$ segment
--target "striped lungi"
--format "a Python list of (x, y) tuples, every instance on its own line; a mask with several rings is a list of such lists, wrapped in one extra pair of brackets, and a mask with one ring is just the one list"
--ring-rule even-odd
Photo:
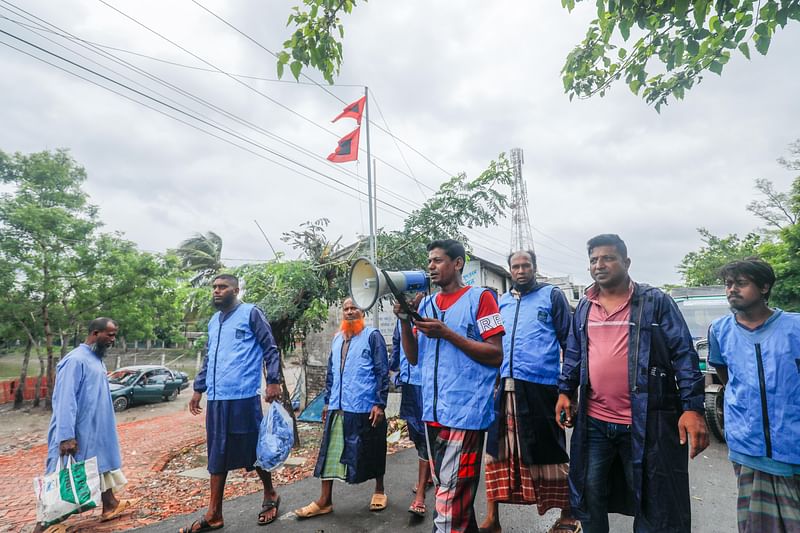
[(434, 531), (441, 533), (470, 533), (478, 530), (474, 509), (474, 502), (480, 480), (481, 457), (484, 441), (484, 432), (480, 430), (463, 430), (434, 425), (426, 424), (426, 432), (432, 475), (435, 487), (435, 496)]
[(570, 510), (568, 476), (568, 464), (525, 465), (522, 461), (519, 435), (517, 430), (518, 424), (523, 423), (517, 416), (515, 393), (512, 389), (504, 391), (505, 417), (500, 419), (498, 457), (486, 456), (486, 485), (487, 499), (500, 503), (523, 504), (537, 504), (537, 509), (540, 515), (544, 515), (549, 509), (556, 508), (564, 510)]
[(738, 492), (737, 509), (738, 528), (740, 533), (784, 533), (800, 531), (800, 475), (788, 476), (779, 476), (759, 471), (737, 463), (732, 464), (737, 477)]

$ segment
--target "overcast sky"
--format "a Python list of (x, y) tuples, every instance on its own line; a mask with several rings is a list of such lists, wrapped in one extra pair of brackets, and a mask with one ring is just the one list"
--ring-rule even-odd
[[(366, 84), (374, 95), (371, 118), (425, 157), (373, 127), (371, 133), (381, 200), (409, 212), (453, 172), (475, 176), (500, 152), (522, 147), (534, 235), (541, 271), (587, 282), (585, 241), (596, 233), (617, 232), (628, 242), (633, 278), (655, 284), (679, 282), (676, 264), (700, 243), (695, 227), (705, 227), (717, 234), (746, 233), (760, 224), (744, 207), (753, 198), (755, 178), (768, 178), (785, 190), (794, 176), (774, 162), (800, 134), (800, 76), (797, 69), (800, 23), (776, 33), (768, 57), (754, 53), (750, 62), (736, 52), (720, 77), (710, 73), (678, 103), (673, 102), (659, 114), (620, 84), (604, 98), (568, 102), (559, 73), (567, 54), (582, 38), (595, 9), (586, 1), (570, 15), (557, 1), (371, 1), (346, 18), (345, 63), (332, 93), (348, 103), (360, 97)], [(250, 88), (218, 72), (194, 70), (108, 49), (109, 53), (229, 113), (239, 122), (55, 35), (35, 32), (0, 18), (1, 29), (171, 104), (237, 133), (237, 140), (2, 34), (0, 40), (31, 53), (291, 167), (291, 171), (4, 46), (0, 46), (0, 150), (28, 152), (67, 147), (88, 172), (87, 189), (109, 231), (120, 231), (145, 250), (164, 252), (195, 232), (215, 231), (223, 237), (226, 264), (273, 257), (253, 220), (259, 221), (275, 248), (295, 256), (278, 238), (306, 220), (330, 218), (330, 235), (348, 242), (367, 230), (365, 190), (366, 162), (331, 165), (323, 159), (355, 125), (351, 120), (329, 123), (344, 105), (316, 85), (243, 80)], [(105, 0), (213, 66), (208, 65), (96, 0), (0, 1), (0, 16), (24, 21), (14, 5), (81, 39), (189, 66), (275, 79), (275, 58), (190, 1)], [(269, 50), (278, 51), (290, 32), (284, 25), (293, 1), (198, 0)], [(469, 234), (474, 253), (501, 263), (511, 243), (510, 222)], [(380, 204), (378, 224), (394, 230), (402, 225), (403, 213)], [(265, 147), (307, 167), (303, 168), (263, 151)], [(329, 176), (354, 189), (328, 181)]]

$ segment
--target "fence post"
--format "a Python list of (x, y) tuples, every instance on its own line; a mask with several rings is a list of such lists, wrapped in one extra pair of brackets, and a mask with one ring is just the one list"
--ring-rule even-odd
[(197, 353), (196, 362), (196, 372), (199, 372), (201, 368), (201, 363), (202, 355), (201, 357), (202, 351), (198, 351)]
[(165, 358), (166, 354), (164, 353), (162, 353), (161, 356), (161, 366), (164, 366), (165, 364)]
[(122, 357), (118, 354), (116, 358), (116, 362), (115, 369), (116, 371), (120, 366), (121, 358)]
[(134, 354), (133, 366), (136, 366), (137, 364), (137, 359), (138, 355), (139, 354), (135, 353)]

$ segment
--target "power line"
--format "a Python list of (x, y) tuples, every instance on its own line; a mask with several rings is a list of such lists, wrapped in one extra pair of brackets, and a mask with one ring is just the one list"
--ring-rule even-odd
[[(245, 32), (201, 3), (197, 0), (190, 0), (196, 5), (233, 30), (251, 42), (277, 59), (278, 55)], [(213, 68), (220, 73), (226, 73), (219, 68), (180, 46), (136, 19), (109, 4), (104, 0), (97, 0), (141, 26)], [(382, 127), (373, 121), (369, 122), (388, 135), (394, 140), (401, 143), (448, 176), (453, 176), (454, 174), (446, 170), (428, 157), (402, 139), (391, 133), (390, 129)], [(231, 77), (248, 88), (257, 92), (263, 96), (307, 121), (324, 130), (333, 133), (304, 116), (258, 91), (246, 84)], [(338, 96), (330, 92), (328, 88), (301, 72), (302, 76), (342, 103), (347, 103)], [(419, 182), (413, 174), (406, 174), (387, 162), (377, 158), (394, 169), (412, 179), (420, 186)], [(408, 164), (401, 152), (401, 156), (408, 166)], [(538, 230), (541, 234), (546, 235), (543, 231)], [(383, 116), (382, 112), (379, 107), (379, 113)], [(431, 191), (435, 189), (428, 187)], [(555, 240), (553, 241), (562, 244)]]
[[(84, 66), (78, 64), (53, 52), (47, 50), (26, 40), (0, 29), (0, 34), (4, 34), (29, 46), (54, 57), (141, 96), (204, 124), (275, 155), (313, 172), (350, 190), (359, 191), (355, 188), (334, 178), (325, 175), (311, 168), (290, 159), (234, 132), (222, 128), (166, 103)], [(344, 192), (318, 179), (298, 171), (295, 169), (256, 152), (172, 115), (120, 92), (112, 89), (95, 81), (46, 60), (3, 41), (0, 42), (5, 45), (24, 54), (107, 90), (168, 117), (221, 140), (289, 170), (340, 192)], [(385, 201), (379, 200), (383, 204), (406, 215), (411, 213)], [(350, 195), (357, 200), (358, 196)]]
[[(277, 59), (278, 55), (258, 41), (201, 3), (197, 0), (190, 0), (196, 5), (251, 42)], [(443, 168), (427, 156), (412, 146), (402, 139), (396, 136), (373, 121), (369, 121), (377, 128), (404, 145), (426, 161), (449, 177), (455, 175)], [(318, 82), (301, 71), (301, 75), (334, 98), (346, 105), (348, 103), (329, 91), (328, 88)]]
[[(217, 74), (221, 74), (218, 70), (190, 65), (157, 57), (127, 49), (100, 43), (94, 41), (83, 39), (77, 39), (82, 42), (91, 45), (108, 50), (111, 50), (135, 56), (168, 65), (186, 69)], [(247, 79), (259, 81), (297, 85), (316, 86), (316, 83), (292, 80), (288, 80), (236, 73), (225, 72), (237, 78)], [(363, 88), (363, 85), (351, 84), (336, 84), (333, 88)], [(1, 15), (0, 18), (8, 20), (30, 29), (31, 27), (13, 19)], [(67, 37), (65, 35), (53, 30), (42, 28), (45, 31), (61, 37)]]
[[(106, 52), (91, 50), (96, 53), (110, 59), (114, 62), (125, 66), (156, 82), (177, 92), (207, 107), (228, 117), (242, 125), (249, 127), (265, 135), (316, 159), (323, 160), (325, 164), (344, 174), (352, 175), (358, 180), (364, 180), (357, 173), (347, 170), (339, 165), (331, 164), (315, 153), (238, 116), (231, 113), (168, 82)], [(381, 186), (380, 190), (405, 202), (413, 202), (389, 189)], [(92, 49), (83, 44), (84, 40), (66, 32), (68, 35), (58, 34), (64, 38), (77, 42), (86, 48)], [(100, 64), (46, 37), (42, 37), (47, 40), (100, 66)], [(206, 120), (224, 128), (220, 123), (195, 110), (190, 110)], [(103, 67), (148, 90), (152, 90), (126, 76), (104, 66)], [(14, 7), (59, 30), (60, 28), (15, 6)], [(189, 108), (162, 94), (154, 91), (158, 95), (186, 109)], [(22, 25), (34, 33), (38, 33), (16, 20), (4, 17), (8, 20)], [(360, 190), (356, 188), (359, 201), (361, 201)], [(0, 0), (7, 4), (6, 0)]]
[[(229, 73), (170, 39), (147, 25), (104, 0), (97, 0), (101, 3), (143, 28), (198, 60), (237, 83), (303, 120), (337, 138), (339, 138), (340, 134), (326, 128), (315, 121), (300, 113), (263, 92), (237, 78)], [(386, 165), (404, 175), (405, 173), (387, 161), (373, 155), (377, 159)], [(326, 89), (324, 90), (341, 102), (346, 103), (346, 102)], [(375, 125), (381, 130), (380, 125)]]

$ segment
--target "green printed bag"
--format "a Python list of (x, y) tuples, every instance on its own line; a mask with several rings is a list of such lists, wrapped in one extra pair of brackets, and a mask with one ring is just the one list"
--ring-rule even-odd
[(37, 504), (37, 522), (42, 523), (47, 526), (61, 521), (72, 515), (92, 509), (101, 505), (100, 479), (96, 456), (81, 462), (75, 462), (70, 455), (59, 461), (59, 471), (34, 479), (34, 488)]

